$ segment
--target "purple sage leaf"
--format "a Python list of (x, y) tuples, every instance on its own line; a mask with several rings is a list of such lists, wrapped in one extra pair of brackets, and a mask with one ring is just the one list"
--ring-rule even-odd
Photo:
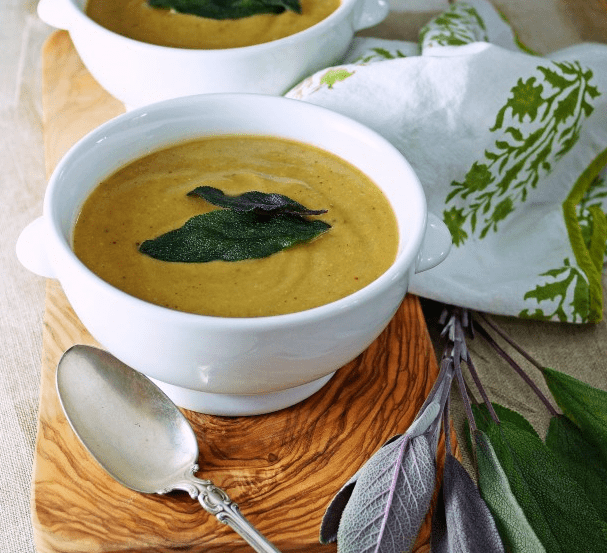
[(343, 512), (339, 526), (337, 540), (340, 551), (367, 553), (401, 553), (412, 549), (429, 507), (435, 486), (436, 473), (435, 456), (425, 435), (413, 437), (405, 434), (398, 440), (379, 450), (364, 467), (359, 476), (351, 496)]
[(338, 492), (330, 504), (321, 522), (320, 543), (338, 542), (338, 551), (387, 553), (408, 551), (414, 544), (429, 507), (436, 483), (436, 454), (442, 419), (454, 374), (453, 361), (443, 360), (437, 380), (413, 422), (404, 434), (395, 436), (383, 445)]
[(339, 491), (333, 498), (326, 511), (321, 522), (320, 534), (319, 541), (323, 544), (334, 543), (337, 539), (339, 524), (344, 510), (351, 496), (357, 482), (360, 471), (358, 471)]
[(410, 438), (413, 435), (417, 435), (421, 432), (427, 432), (428, 428), (432, 427), (440, 408), (439, 404), (434, 403), (425, 408), (407, 431), (407, 435), (397, 435), (388, 440), (374, 456), (362, 467), (352, 477), (339, 491), (334, 497), (326, 511), (321, 523), (320, 536), (320, 542), (324, 544), (330, 543), (337, 540), (340, 521), (344, 511), (359, 479), (359, 475), (368, 469), (368, 465), (374, 463), (375, 458), (379, 455), (382, 450), (397, 441), (401, 441), (406, 437)]
[(504, 548), (492, 515), (469, 474), (453, 455), (447, 454), (444, 467), (441, 494), (432, 521), (432, 553), (504, 553)]

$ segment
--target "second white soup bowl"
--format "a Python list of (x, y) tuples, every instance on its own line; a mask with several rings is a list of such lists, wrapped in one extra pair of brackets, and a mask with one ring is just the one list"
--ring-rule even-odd
[(178, 48), (150, 44), (125, 37), (100, 26), (86, 15), (86, 0), (39, 0), (38, 11), (40, 18), (51, 26), (67, 30), (81, 59), (96, 80), (111, 94), (126, 105), (128, 109), (171, 98), (202, 93), (245, 92), (278, 95), (282, 94), (301, 80), (320, 69), (339, 63), (349, 46), (356, 31), (376, 25), (386, 17), (390, 8), (386, 0), (343, 0), (336, 11), (315, 25), (296, 34), (266, 43), (243, 47), (211, 50)]

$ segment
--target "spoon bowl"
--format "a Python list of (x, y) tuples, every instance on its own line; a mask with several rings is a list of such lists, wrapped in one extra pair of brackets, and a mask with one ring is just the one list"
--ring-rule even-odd
[(138, 492), (164, 494), (174, 490), (185, 490), (221, 522), (229, 525), (260, 553), (277, 553), (277, 549), (264, 538), (240, 512), (238, 506), (230, 500), (227, 494), (210, 481), (196, 478), (199, 451), (195, 433), (186, 418), (172, 401), (146, 376), (123, 363), (106, 351), (86, 345), (75, 345), (64, 353), (57, 366), (56, 383), (59, 400), (70, 425), (85, 447), (107, 473), (123, 485)]

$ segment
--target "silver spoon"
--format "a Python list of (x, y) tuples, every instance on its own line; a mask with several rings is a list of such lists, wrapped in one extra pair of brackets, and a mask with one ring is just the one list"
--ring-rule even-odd
[(150, 379), (126, 365), (104, 350), (77, 344), (64, 353), (57, 366), (56, 383), (60, 402), (70, 425), (87, 450), (110, 475), (123, 485), (138, 492), (164, 494), (174, 490), (186, 491), (221, 522), (229, 525), (258, 553), (280, 553), (277, 549), (262, 536), (240, 512), (238, 506), (230, 500), (227, 494), (210, 481), (196, 478), (199, 450), (194, 432), (188, 421), (176, 406)]

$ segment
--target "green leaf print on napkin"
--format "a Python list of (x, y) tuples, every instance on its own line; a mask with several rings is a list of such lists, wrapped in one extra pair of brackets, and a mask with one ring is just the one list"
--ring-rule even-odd
[[(578, 139), (582, 121), (594, 110), (591, 101), (599, 95), (597, 88), (591, 85), (592, 71), (583, 69), (578, 62), (555, 62), (549, 66), (537, 66), (539, 75), (519, 79), (506, 103), (499, 111), (490, 132), (497, 135), (493, 148), (484, 151), (484, 159), (475, 161), (461, 182), (453, 181), (445, 202), (459, 204), (444, 211), (444, 218), (452, 233), (455, 246), (461, 246), (472, 233), (482, 239), (491, 231), (496, 232), (500, 223), (516, 209), (516, 205), (526, 201), (529, 191), (537, 186), (540, 177), (551, 173), (555, 163), (574, 146)], [(461, 208), (461, 200), (466, 201)]]
[(550, 302), (553, 307), (547, 313), (538, 307), (532, 313), (529, 309), (525, 309), (518, 315), (522, 318), (530, 318), (540, 320), (558, 320), (564, 322), (571, 320), (577, 322), (584, 322), (588, 320), (589, 304), (589, 287), (587, 278), (582, 271), (572, 265), (567, 257), (563, 262), (563, 267), (553, 269), (539, 275), (548, 279), (545, 283), (538, 284), (535, 289), (528, 292), (524, 295), (524, 300), (534, 299), (539, 303), (546, 301)]
[(379, 47), (375, 47), (370, 49), (370, 53), (363, 56), (353, 61), (353, 63), (358, 65), (367, 64), (373, 62), (390, 60), (397, 59), (401, 59), (407, 57), (405, 53), (398, 49), (393, 52), (385, 48)]
[(346, 69), (342, 68), (328, 70), (322, 77), (320, 81), (320, 85), (326, 85), (329, 89), (333, 88), (334, 84), (338, 82), (342, 81), (354, 74), (354, 72), (351, 72)]
[[(577, 232), (580, 244), (573, 248), (581, 267), (586, 267), (585, 272), (572, 265), (569, 258), (564, 259), (562, 266), (539, 274), (546, 280), (524, 295), (524, 300), (535, 300), (539, 305), (532, 311), (528, 308), (521, 311), (518, 316), (522, 318), (576, 322), (586, 322), (600, 320), (602, 310), (601, 291), (591, 289), (600, 285), (600, 276), (602, 269), (602, 261), (607, 255), (605, 247), (607, 232), (607, 220), (600, 201), (607, 196), (607, 183), (598, 175), (592, 181), (582, 198), (578, 200), (575, 196), (575, 188), (572, 193), (573, 197), (565, 201), (564, 212), (569, 220), (570, 233)], [(568, 216), (570, 209), (574, 213)], [(572, 244), (576, 240), (572, 236)]]
[(419, 35), (419, 42), (422, 49), (440, 46), (459, 46), (480, 41), (488, 42), (485, 24), (475, 8), (463, 2), (458, 2), (451, 5), (449, 9), (432, 20), (431, 23), (422, 28)]

